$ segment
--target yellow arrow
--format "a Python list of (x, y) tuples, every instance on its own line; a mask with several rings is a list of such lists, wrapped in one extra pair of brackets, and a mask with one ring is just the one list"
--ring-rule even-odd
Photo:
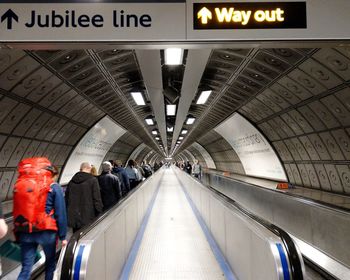
[(207, 24), (208, 23), (208, 19), (212, 19), (212, 12), (208, 9), (205, 7), (204, 7), (198, 12), (197, 17), (199, 19), (201, 19), (201, 23), (203, 24)]

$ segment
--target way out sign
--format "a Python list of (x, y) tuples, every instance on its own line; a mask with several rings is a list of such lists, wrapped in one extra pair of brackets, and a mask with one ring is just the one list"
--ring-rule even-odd
[(194, 3), (193, 12), (193, 27), (195, 30), (206, 29), (284, 29), (305, 28), (307, 27), (306, 16), (306, 2), (232, 2), (210, 3)]

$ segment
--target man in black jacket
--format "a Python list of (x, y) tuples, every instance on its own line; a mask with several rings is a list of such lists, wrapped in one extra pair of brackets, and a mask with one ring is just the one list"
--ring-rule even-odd
[(103, 205), (101, 199), (100, 190), (98, 182), (96, 177), (91, 174), (91, 165), (87, 162), (83, 162), (80, 167), (80, 172), (76, 173), (68, 184), (67, 189), (65, 195), (66, 200), (68, 221), (68, 225), (73, 228), (73, 232), (74, 232), (91, 223), (102, 211)]
[(104, 210), (107, 210), (118, 202), (122, 196), (121, 185), (119, 179), (116, 175), (111, 174), (112, 166), (113, 165), (109, 162), (107, 161), (102, 163), (102, 173), (98, 178), (99, 183), (100, 187), (102, 201), (104, 206)]

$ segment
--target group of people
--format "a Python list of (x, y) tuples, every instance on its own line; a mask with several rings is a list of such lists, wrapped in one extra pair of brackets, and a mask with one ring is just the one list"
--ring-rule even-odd
[[(81, 164), (80, 172), (76, 173), (68, 184), (65, 194), (68, 214), (68, 225), (76, 232), (84, 226), (89, 224), (103, 211), (105, 211), (112, 207), (123, 197), (127, 195), (129, 191), (133, 189), (146, 178), (152, 175), (152, 168), (144, 161), (140, 167), (135, 160), (130, 159), (124, 169), (121, 160), (109, 161), (102, 162), (102, 172), (99, 176), (88, 161)], [(83, 194), (81, 190), (86, 190)]]
[[(62, 188), (57, 182), (59, 171), (45, 158), (33, 158), (28, 160), (23, 160), (19, 165), (19, 177), (14, 188), (14, 232), (21, 249), (22, 268), (17, 280), (25, 280), (29, 279), (35, 259), (37, 247), (41, 245), (45, 254), (45, 280), (52, 280), (55, 268), (55, 258), (57, 239), (61, 241), (62, 246), (67, 245), (67, 229), (68, 225), (75, 232), (92, 223), (98, 215), (114, 206), (124, 196), (146, 178), (152, 175), (153, 171), (150, 165), (145, 162), (140, 165), (134, 160), (129, 160), (125, 168), (120, 160), (102, 162), (100, 175), (89, 162), (83, 162), (80, 166), (80, 170), (72, 178), (68, 184), (64, 193)], [(189, 162), (175, 162), (174, 164), (189, 174), (199, 179), (201, 178), (202, 168), (197, 159), (193, 164)], [(0, 238), (6, 234), (7, 226), (2, 216), (0, 207)], [(46, 196), (42, 197), (42, 192), (35, 191), (35, 185), (33, 178), (38, 178), (38, 189), (47, 191)], [(162, 167), (164, 162), (154, 164), (154, 171)], [(36, 165), (40, 166), (40, 173), (35, 169)], [(33, 201), (40, 206), (33, 206)], [(30, 197), (26, 202), (23, 198)], [(26, 182), (25, 177), (31, 179)], [(28, 182), (34, 185), (29, 186)]]
[[(64, 193), (62, 188), (56, 181), (58, 177), (58, 169), (50, 164), (46, 158), (31, 158), (32, 162), (22, 161), (19, 166), (19, 176), (14, 189), (14, 231), (16, 238), (20, 245), (22, 266), (18, 279), (23, 280), (30, 279), (31, 270), (34, 264), (37, 247), (41, 245), (45, 254), (45, 280), (53, 280), (57, 238), (61, 241), (62, 246), (67, 245), (67, 229), (68, 225), (75, 232), (94, 221), (98, 215), (114, 206), (121, 198), (125, 196), (143, 180), (152, 175), (152, 168), (144, 161), (140, 167), (135, 160), (129, 160), (125, 168), (120, 160), (103, 162), (101, 166), (102, 172), (98, 175), (89, 162), (83, 162), (80, 166), (80, 170), (71, 178)], [(26, 176), (33, 182), (36, 177), (41, 190), (45, 187), (46, 193), (44, 197), (34, 190), (36, 186), (32, 185), (30, 193), (26, 184)], [(38, 204), (43, 203), (41, 208), (29, 204), (33, 199)], [(2, 228), (2, 221), (0, 215), (0, 237), (6, 233)], [(35, 164), (40, 166), (40, 175), (35, 169)], [(27, 196), (32, 196), (27, 202), (22, 199)], [(20, 166), (28, 169), (20, 171)], [(29, 217), (35, 215), (39, 217)], [(28, 208), (36, 208), (32, 210)]]
[(200, 180), (202, 175), (202, 167), (199, 163), (198, 160), (195, 159), (193, 164), (192, 165), (189, 161), (183, 162), (185, 161), (177, 162), (176, 161), (175, 165), (190, 175), (192, 175), (196, 178)]

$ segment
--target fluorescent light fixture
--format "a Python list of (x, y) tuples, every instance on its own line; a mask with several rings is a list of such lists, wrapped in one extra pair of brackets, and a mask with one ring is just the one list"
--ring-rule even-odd
[(171, 105), (166, 105), (166, 108), (167, 116), (175, 116), (176, 110), (176, 105), (175, 105), (169, 104)]
[(184, 134), (182, 135), (187, 134), (188, 130), (184, 129), (181, 131), (181, 134)]
[(205, 90), (207, 91), (202, 91), (200, 97), (198, 99), (196, 104), (205, 104), (207, 100), (212, 92), (212, 90)]
[(185, 137), (181, 136), (180, 135), (179, 140), (183, 140), (184, 138)]
[(174, 127), (167, 127), (167, 132), (173, 132)]
[(148, 125), (154, 125), (154, 123), (153, 118), (149, 117), (145, 119), (145, 121), (147, 124)]
[(168, 160), (172, 160), (172, 157), (167, 157), (164, 159)]
[(145, 105), (145, 101), (144, 100), (141, 92), (131, 92), (131, 94), (134, 100), (137, 105)]
[(152, 129), (152, 134), (155, 135), (159, 134), (158, 133), (158, 132), (155, 128), (153, 131)]
[(159, 137), (155, 137), (155, 140), (160, 140), (160, 138)]
[(182, 141), (177, 141), (177, 144), (180, 144), (181, 142)]
[(186, 123), (187, 125), (191, 125), (195, 122), (195, 118), (191, 116), (190, 118), (190, 115), (187, 119)]
[(167, 48), (169, 49), (165, 49), (165, 64), (168, 65), (181, 65), (183, 60), (183, 49), (179, 48)]

